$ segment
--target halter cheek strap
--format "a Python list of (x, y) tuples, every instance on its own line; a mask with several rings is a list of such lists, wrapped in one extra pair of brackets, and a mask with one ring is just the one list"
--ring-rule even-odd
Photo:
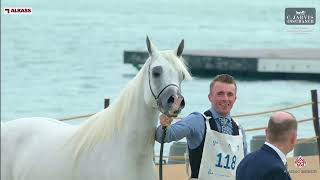
[(149, 81), (149, 87), (152, 94), (157, 103), (158, 104), (159, 104), (158, 99), (160, 96), (164, 91), (164, 90), (170, 86), (174, 86), (178, 88), (179, 90), (179, 86), (175, 84), (169, 84), (164, 87), (157, 96), (155, 94), (152, 89), (151, 84), (151, 80), (150, 75), (151, 77), (150, 72), (150, 64), (149, 67), (148, 71), (149, 79), (148, 77)]

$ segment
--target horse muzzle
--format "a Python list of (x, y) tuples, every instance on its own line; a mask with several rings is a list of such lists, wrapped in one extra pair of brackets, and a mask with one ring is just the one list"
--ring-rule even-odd
[(157, 103), (158, 103), (159, 110), (164, 114), (170, 117), (177, 117), (178, 115), (185, 106), (185, 102), (184, 97), (183, 97), (177, 87), (170, 87), (160, 96)]

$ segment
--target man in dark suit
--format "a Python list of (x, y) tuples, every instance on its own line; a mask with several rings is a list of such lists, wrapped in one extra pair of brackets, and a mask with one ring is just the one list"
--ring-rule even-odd
[(295, 117), (291, 114), (287, 112), (275, 112), (270, 118), (266, 132), (266, 141), (264, 145), (258, 150), (244, 157), (238, 166), (236, 172), (236, 180), (292, 180), (287, 170), (287, 166), (286, 154), (290, 152), (294, 147), (297, 137), (297, 122)]

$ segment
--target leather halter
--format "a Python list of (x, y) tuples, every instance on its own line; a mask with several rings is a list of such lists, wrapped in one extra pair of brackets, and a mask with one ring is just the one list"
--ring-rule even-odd
[(151, 84), (151, 80), (150, 75), (151, 77), (150, 72), (150, 66), (152, 65), (149, 65), (148, 74), (149, 78), (148, 76), (149, 82), (149, 87), (152, 94), (157, 103), (158, 107), (160, 104), (159, 99), (160, 95), (164, 92), (164, 90), (170, 86), (174, 86), (178, 88), (179, 90), (179, 86), (175, 84), (169, 84), (164, 87), (157, 96), (155, 94), (152, 89)]

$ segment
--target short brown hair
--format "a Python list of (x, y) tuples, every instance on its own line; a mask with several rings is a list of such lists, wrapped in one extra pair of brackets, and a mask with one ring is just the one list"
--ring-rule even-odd
[(271, 142), (284, 142), (288, 140), (288, 135), (292, 130), (296, 131), (297, 129), (297, 122), (295, 117), (291, 113), (287, 112), (286, 113), (290, 114), (292, 118), (284, 119), (284, 120), (280, 122), (276, 122), (272, 115), (270, 118), (268, 124), (268, 129), (269, 133), (268, 137)]
[(216, 75), (210, 84), (210, 88), (209, 95), (212, 91), (213, 87), (215, 83), (216, 82), (220, 82), (230, 84), (234, 84), (235, 86), (236, 91), (237, 91), (237, 87), (235, 79), (233, 78), (234, 77), (228, 74), (219, 74), (221, 75)]

